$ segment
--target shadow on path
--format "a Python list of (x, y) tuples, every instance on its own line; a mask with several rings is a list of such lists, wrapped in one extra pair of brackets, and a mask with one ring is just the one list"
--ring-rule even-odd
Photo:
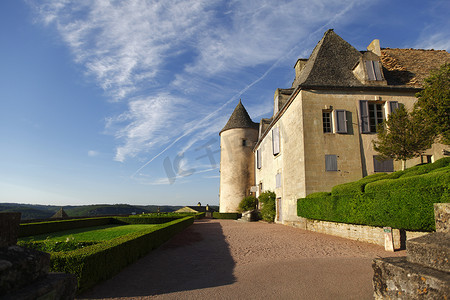
[(90, 290), (78, 296), (78, 299), (95, 299), (113, 297), (143, 297), (213, 287), (228, 285), (235, 282), (233, 272), (235, 265), (220, 224), (205, 219), (203, 220), (196, 220), (194, 224), (151, 253), (126, 268), (114, 277), (96, 286)]

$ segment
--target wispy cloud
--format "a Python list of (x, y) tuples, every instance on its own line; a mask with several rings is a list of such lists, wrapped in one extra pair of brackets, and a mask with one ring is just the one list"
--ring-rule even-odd
[(217, 133), (226, 121), (223, 111), (241, 95), (268, 75), (274, 67), (299, 52), (300, 46), (313, 45), (308, 39), (311, 32), (322, 29), (323, 25), (344, 17), (357, 2), (353, 0), (309, 0), (276, 2), (267, 0), (255, 1), (186, 0), (137, 1), (88, 1), (48, 0), (34, 4), (43, 23), (56, 29), (73, 54), (74, 60), (83, 67), (88, 77), (93, 79), (114, 101), (127, 101), (127, 110), (108, 119), (107, 128), (113, 132), (119, 143), (116, 149), (115, 160), (123, 162), (127, 159), (158, 149), (157, 154), (139, 169), (136, 173), (183, 138), (182, 152)]
[(88, 152), (88, 156), (91, 157), (95, 157), (99, 155), (100, 153), (98, 151), (94, 150), (89, 150)]

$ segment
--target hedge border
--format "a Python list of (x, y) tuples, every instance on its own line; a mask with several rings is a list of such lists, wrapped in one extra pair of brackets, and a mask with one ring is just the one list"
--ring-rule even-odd
[(242, 216), (242, 214), (238, 213), (227, 213), (213, 212), (213, 218), (216, 219), (231, 219), (236, 220)]

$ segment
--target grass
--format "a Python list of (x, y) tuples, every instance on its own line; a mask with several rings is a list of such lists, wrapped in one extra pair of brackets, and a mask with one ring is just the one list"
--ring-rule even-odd
[(39, 241), (50, 240), (56, 242), (62, 242), (70, 240), (81, 241), (103, 241), (108, 240), (131, 233), (147, 229), (158, 225), (143, 224), (133, 225), (107, 225), (76, 229), (65, 231), (50, 233), (39, 235), (20, 238), (19, 241)]

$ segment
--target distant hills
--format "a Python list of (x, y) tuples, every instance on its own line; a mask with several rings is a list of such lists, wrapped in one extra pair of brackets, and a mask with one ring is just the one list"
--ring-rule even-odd
[[(127, 214), (137, 213), (136, 214), (157, 212), (159, 206), (160, 212), (171, 212), (183, 207), (184, 206), (172, 206), (166, 205), (160, 206), (156, 205), (136, 206), (125, 204), (115, 204), (113, 205), (103, 204), (97, 205), (69, 206), (63, 206), (64, 211), (68, 214), (69, 217), (94, 216), (106, 215)], [(62, 206), (41, 205), (10, 203), (0, 203), (0, 212), (22, 212), (21, 220), (42, 219), (47, 219), (53, 216)]]

